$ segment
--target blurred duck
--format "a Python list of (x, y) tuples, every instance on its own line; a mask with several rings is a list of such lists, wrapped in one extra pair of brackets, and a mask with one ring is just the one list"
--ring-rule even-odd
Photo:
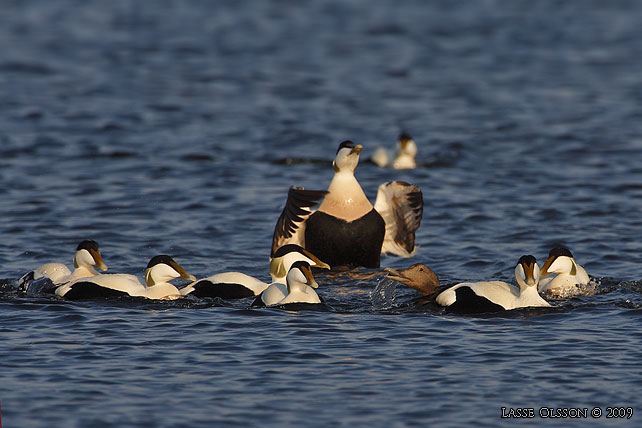
[(224, 299), (237, 299), (259, 295), (273, 283), (276, 287), (282, 287), (283, 293), (287, 294), (286, 277), (292, 265), (299, 261), (307, 262), (310, 266), (323, 269), (329, 269), (328, 265), (320, 260), (314, 255), (300, 246), (294, 244), (290, 244), (279, 248), (270, 261), (270, 272), (272, 283), (266, 283), (246, 274), (239, 272), (225, 272), (201, 279), (179, 290), (182, 295), (192, 295), (200, 298), (207, 297), (216, 297)]
[(515, 269), (515, 277), (518, 287), (501, 281), (493, 281), (469, 283), (461, 283), (451, 287), (439, 294), (436, 299), (437, 303), (452, 312), (467, 313), (495, 312), (525, 307), (546, 307), (551, 306), (538, 293), (537, 287), (540, 273), (535, 257), (526, 254), (520, 258)]
[(391, 157), (386, 149), (380, 147), (375, 152), (371, 159), (373, 163), (383, 168), (389, 166), (395, 169), (416, 169), (416, 163), (415, 158), (418, 151), (416, 143), (410, 135), (404, 132), (399, 135), (397, 143), (397, 151), (393, 161), (389, 162)]
[[(404, 257), (411, 257), (415, 250), (415, 232), (419, 226), (423, 211), (423, 199), (421, 190), (418, 186), (399, 181), (385, 183), (380, 186), (374, 206), (369, 201), (354, 174), (362, 147), (350, 141), (344, 141), (339, 145), (333, 165), (334, 175), (327, 191), (306, 190), (294, 187), (290, 188), (285, 206), (275, 226), (272, 247), (272, 255), (283, 245), (296, 244), (310, 251), (333, 268), (361, 266), (375, 268), (379, 267), (381, 254), (390, 253)], [(315, 211), (310, 210), (320, 201), (320, 207)]]
[(416, 290), (423, 295), (427, 296), (435, 293), (440, 285), (437, 275), (429, 268), (423, 264), (417, 263), (405, 269), (401, 269), (385, 268), (384, 270), (388, 273), (386, 277), (404, 284)]
[(279, 287), (280, 284), (272, 284), (262, 293), (256, 298), (252, 305), (254, 307), (279, 306), (295, 304), (321, 304), (322, 302), (315, 289), (319, 287), (312, 274), (310, 264), (304, 261), (296, 261), (290, 268), (286, 278), (286, 287), (284, 293), (282, 287)]
[(556, 247), (550, 250), (548, 257), (541, 269), (540, 274), (542, 278), (538, 286), (539, 292), (547, 296), (558, 298), (570, 297), (583, 294), (594, 294), (581, 287), (588, 284), (590, 279), (584, 268), (577, 264), (570, 250), (564, 247)]
[(188, 273), (168, 255), (159, 255), (152, 258), (148, 264), (145, 273), (145, 284), (141, 283), (137, 276), (128, 274), (101, 274), (87, 278), (80, 278), (57, 288), (55, 292), (57, 296), (72, 300), (77, 300), (123, 296), (143, 297), (151, 299), (173, 299), (182, 297), (179, 289), (168, 281), (179, 278), (195, 281), (195, 276)]
[(77, 246), (74, 257), (74, 270), (72, 273), (66, 265), (59, 263), (47, 263), (24, 275), (19, 281), (20, 288), (31, 293), (39, 292), (44, 293), (49, 292), (53, 292), (57, 286), (81, 278), (99, 275), (95, 268), (105, 271), (108, 269), (101, 256), (98, 243), (92, 240), (84, 240)]

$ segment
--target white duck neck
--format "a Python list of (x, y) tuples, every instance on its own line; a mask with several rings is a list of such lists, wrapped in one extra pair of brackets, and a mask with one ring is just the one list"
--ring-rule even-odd
[(355, 220), (370, 212), (374, 208), (368, 199), (360, 185), (351, 171), (342, 171), (344, 170), (335, 173), (328, 189), (328, 193), (325, 197), (319, 209), (319, 211), (350, 222)]

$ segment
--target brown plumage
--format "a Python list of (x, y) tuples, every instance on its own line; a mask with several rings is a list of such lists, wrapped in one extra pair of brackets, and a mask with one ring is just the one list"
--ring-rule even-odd
[(387, 277), (402, 283), (416, 290), (423, 295), (426, 296), (434, 293), (440, 285), (437, 275), (429, 268), (423, 264), (417, 263), (405, 269), (384, 268), (388, 273)]

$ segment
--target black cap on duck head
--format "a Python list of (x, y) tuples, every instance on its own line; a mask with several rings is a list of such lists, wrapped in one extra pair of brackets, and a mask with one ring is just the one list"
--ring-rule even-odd
[(304, 261), (297, 261), (291, 265), (290, 269), (294, 269), (296, 268), (300, 269), (307, 268), (308, 270), (310, 269), (310, 265), (308, 262)]
[(399, 141), (402, 141), (411, 140), (412, 138), (409, 134), (405, 132), (401, 132), (398, 138)]
[(340, 144), (337, 150), (337, 154), (342, 148), (347, 148), (354, 149), (356, 146), (357, 145), (353, 142), (349, 140), (346, 140), (341, 143)]
[(549, 258), (554, 257), (552, 258), (556, 258), (562, 256), (573, 258), (573, 256), (571, 252), (568, 248), (560, 246), (557, 246), (550, 250), (548, 257)]
[(164, 263), (165, 264), (173, 267), (176, 263), (173, 259), (173, 258), (168, 255), (157, 255), (152, 258), (149, 262), (146, 268), (147, 269), (148, 269), (156, 265)]
[(522, 265), (526, 266), (537, 263), (536, 259), (534, 256), (530, 255), (524, 255), (518, 260), (518, 264), (522, 264)]
[(92, 240), (84, 240), (77, 246), (76, 251), (79, 251), (83, 249), (90, 251), (89, 250), (99, 251), (99, 246), (97, 242)]

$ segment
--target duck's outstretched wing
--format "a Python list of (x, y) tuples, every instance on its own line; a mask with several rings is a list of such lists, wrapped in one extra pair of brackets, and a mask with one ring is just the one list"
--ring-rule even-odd
[(282, 246), (288, 244), (296, 244), (305, 248), (304, 238), (305, 232), (305, 221), (312, 212), (310, 208), (316, 206), (319, 202), (328, 192), (315, 190), (306, 190), (301, 187), (290, 187), (287, 200), (284, 208), (275, 226), (270, 257), (272, 258), (277, 250)]
[(374, 207), (384, 220), (386, 225), (384, 241), (382, 247), (382, 254), (390, 253), (403, 257), (411, 257), (415, 251), (415, 232), (419, 227), (423, 213), (423, 196), (419, 186), (400, 181), (386, 182), (379, 186), (378, 192)]

